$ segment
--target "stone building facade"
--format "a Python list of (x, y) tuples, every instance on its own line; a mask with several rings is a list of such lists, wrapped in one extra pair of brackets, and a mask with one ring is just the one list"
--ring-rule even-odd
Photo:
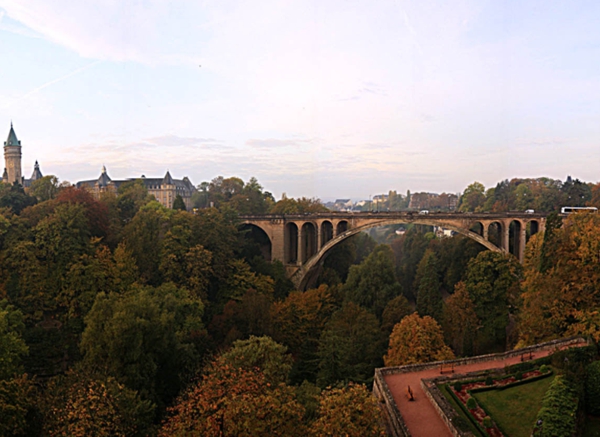
[(76, 184), (77, 188), (84, 188), (90, 191), (94, 196), (99, 197), (102, 193), (107, 192), (117, 193), (119, 186), (125, 183), (137, 180), (141, 180), (144, 184), (149, 194), (153, 195), (162, 205), (168, 208), (172, 208), (176, 196), (180, 195), (184, 202), (188, 210), (192, 210), (192, 205), (191, 198), (196, 189), (189, 179), (185, 177), (181, 180), (173, 179), (168, 170), (163, 178), (147, 178), (143, 175), (139, 178), (134, 178), (123, 180), (113, 180), (108, 176), (106, 168), (103, 166), (101, 174), (98, 179), (81, 181)]

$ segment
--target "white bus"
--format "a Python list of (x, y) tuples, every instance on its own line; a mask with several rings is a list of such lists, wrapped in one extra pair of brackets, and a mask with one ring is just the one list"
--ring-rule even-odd
[(585, 211), (592, 212), (594, 213), (598, 211), (598, 208), (594, 207), (562, 207), (561, 209), (561, 213), (563, 214), (567, 214), (577, 212)]

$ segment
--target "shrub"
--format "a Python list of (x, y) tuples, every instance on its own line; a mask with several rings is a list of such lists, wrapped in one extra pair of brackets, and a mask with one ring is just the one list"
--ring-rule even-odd
[(465, 432), (470, 430), (469, 424), (465, 418), (461, 416), (458, 416), (453, 419), (453, 422), (456, 428), (460, 430)]
[(492, 376), (487, 376), (485, 382), (486, 385), (488, 386), (492, 386), (494, 384), (494, 380)]
[(585, 386), (586, 406), (588, 413), (596, 416), (600, 416), (600, 361), (594, 361), (586, 367), (586, 379)]
[(543, 424), (543, 431), (538, 431), (533, 435), (540, 436), (569, 436), (574, 435), (576, 428), (576, 415), (579, 401), (576, 390), (564, 375), (560, 375), (555, 377), (551, 384), (542, 401), (542, 406), (536, 418), (536, 422), (541, 420)]
[(460, 392), (462, 389), (462, 383), (458, 381), (453, 384), (454, 391)]
[(477, 403), (474, 397), (470, 397), (469, 399), (468, 397), (467, 403), (466, 405), (468, 409), (472, 410), (477, 408)]
[(493, 423), (491, 418), (488, 416), (486, 416), (483, 420), (483, 425), (485, 429), (493, 427)]
[(523, 379), (523, 373), (521, 372), (516, 372), (514, 376), (517, 381), (519, 381)]
[(519, 363), (509, 366), (507, 370), (507, 373), (511, 373), (526, 372), (532, 370), (535, 366), (535, 362), (531, 361), (530, 361)]
[(542, 373), (547, 373), (549, 371), (549, 367), (547, 365), (543, 364), (540, 368), (539, 371)]

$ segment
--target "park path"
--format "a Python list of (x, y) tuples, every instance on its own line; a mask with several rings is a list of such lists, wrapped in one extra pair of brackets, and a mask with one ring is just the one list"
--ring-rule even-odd
[[(392, 374), (384, 376), (384, 380), (389, 388), (407, 427), (412, 437), (452, 437), (450, 430), (438, 414), (434, 407), (426, 396), (421, 386), (420, 380), (434, 378), (440, 376), (440, 367), (409, 373)], [(461, 374), (475, 371), (499, 368), (521, 362), (521, 355), (505, 359), (454, 366), (455, 374)], [(541, 358), (555, 352), (555, 348), (550, 350), (536, 351), (533, 355), (533, 359)], [(407, 385), (411, 387), (416, 401), (410, 403), (406, 396)]]

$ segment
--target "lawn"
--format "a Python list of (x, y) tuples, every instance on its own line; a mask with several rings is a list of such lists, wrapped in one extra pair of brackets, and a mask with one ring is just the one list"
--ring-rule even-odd
[(507, 435), (511, 437), (529, 437), (531, 433), (538, 412), (541, 407), (542, 399), (555, 376), (551, 376), (546, 378), (503, 390), (494, 390), (473, 394), (477, 400), (489, 413), (492, 418)]

